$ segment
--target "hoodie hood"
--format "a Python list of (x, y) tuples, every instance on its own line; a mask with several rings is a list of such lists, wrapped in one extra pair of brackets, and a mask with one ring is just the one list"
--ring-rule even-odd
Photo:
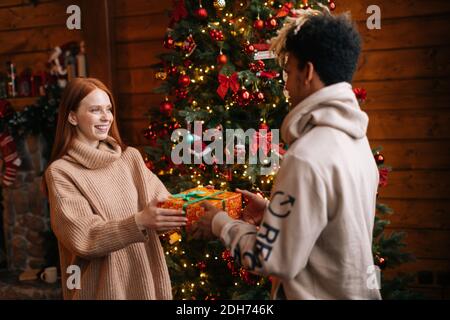
[(292, 144), (297, 139), (316, 126), (327, 126), (341, 131), (347, 134), (354, 139), (359, 139), (365, 137), (368, 124), (368, 115), (360, 109), (357, 99), (350, 84), (346, 82), (341, 82), (323, 88), (309, 96), (292, 109), (285, 118), (281, 127), (281, 136), (284, 142), (288, 144)]

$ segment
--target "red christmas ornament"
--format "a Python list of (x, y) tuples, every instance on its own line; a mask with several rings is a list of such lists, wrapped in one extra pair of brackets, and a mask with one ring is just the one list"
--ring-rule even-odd
[(161, 102), (160, 107), (160, 112), (165, 115), (170, 117), (172, 114), (174, 106), (172, 102), (166, 100), (166, 101)]
[(254, 64), (252, 61), (249, 65), (251, 71), (257, 73), (255, 72), (263, 71), (265, 67), (265, 63), (261, 60), (257, 60)]
[(265, 65), (264, 61), (260, 60), (258, 60), (257, 59), (256, 64), (259, 70), (260, 71), (264, 70), (265, 66)]
[(184, 74), (182, 76), (181, 74), (178, 80), (178, 84), (181, 86), (187, 87), (190, 83), (190, 79), (188, 75)]
[(244, 47), (245, 54), (246, 53), (250, 55), (253, 54), (256, 50), (254, 46), (255, 45), (250, 44), (246, 44)]
[(378, 165), (382, 165), (384, 163), (384, 159), (385, 160), (383, 155), (377, 152), (374, 157), (377, 164)]
[(256, 19), (258, 20), (255, 20), (253, 25), (255, 29), (260, 31), (261, 30), (264, 28), (264, 21), (260, 19)]
[(197, 18), (201, 20), (205, 20), (208, 16), (208, 13), (206, 9), (202, 7), (201, 7), (197, 9), (196, 9), (194, 13)]
[(169, 49), (173, 49), (175, 46), (175, 42), (172, 36), (171, 35), (167, 35), (163, 43), (165, 48)]
[(235, 95), (235, 100), (239, 105), (240, 106), (247, 106), (251, 101), (251, 95), (249, 91), (245, 89), (240, 89)]
[(375, 258), (375, 263), (381, 270), (385, 269), (387, 262), (385, 258), (381, 257), (378, 255), (376, 255)]
[(259, 127), (259, 129), (265, 130), (269, 130), (269, 126), (265, 123), (261, 123)]
[(278, 25), (278, 21), (274, 18), (272, 17), (267, 20), (266, 21), (266, 27), (269, 29), (273, 29), (277, 27)]
[(336, 4), (334, 2), (330, 2), (329, 5), (330, 11), (334, 11), (336, 8)]
[(227, 60), (227, 56), (224, 54), (219, 54), (219, 56), (217, 58), (217, 63), (223, 65), (224, 65), (228, 62)]
[(257, 103), (263, 103), (265, 100), (265, 96), (263, 92), (259, 91), (255, 91), (252, 95), (253, 100)]

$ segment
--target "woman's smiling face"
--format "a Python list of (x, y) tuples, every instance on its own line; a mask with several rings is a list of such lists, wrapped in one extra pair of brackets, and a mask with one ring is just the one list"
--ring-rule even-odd
[(111, 102), (107, 93), (100, 89), (95, 89), (82, 99), (78, 108), (75, 112), (71, 111), (68, 120), (71, 124), (76, 126), (78, 139), (96, 148), (101, 140), (106, 139), (114, 119), (114, 116), (112, 110)]

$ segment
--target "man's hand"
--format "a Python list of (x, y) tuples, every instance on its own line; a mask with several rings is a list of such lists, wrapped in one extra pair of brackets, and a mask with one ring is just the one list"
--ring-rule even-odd
[(255, 225), (260, 225), (268, 201), (262, 197), (246, 190), (236, 189), (236, 192), (240, 193), (248, 200), (248, 204), (244, 209), (242, 219), (246, 222)]
[(192, 225), (191, 230), (192, 237), (195, 239), (213, 239), (214, 237), (212, 230), (212, 221), (217, 213), (223, 211), (213, 205), (207, 201), (204, 201), (199, 204), (205, 209), (204, 216), (200, 217), (198, 221)]

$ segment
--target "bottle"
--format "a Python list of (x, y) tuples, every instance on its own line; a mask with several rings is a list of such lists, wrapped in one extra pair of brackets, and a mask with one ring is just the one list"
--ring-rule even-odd
[(76, 57), (77, 69), (77, 76), (80, 77), (87, 77), (86, 57), (85, 54), (85, 45), (84, 41), (81, 41), (80, 44), (80, 50)]
[(7, 77), (4, 73), (0, 73), (0, 99), (4, 99), (7, 98)]
[(8, 97), (15, 97), (17, 96), (16, 83), (16, 72), (14, 64), (11, 62), (9, 61), (5, 64), (7, 64), (7, 70), (8, 74), (7, 81), (7, 89)]

